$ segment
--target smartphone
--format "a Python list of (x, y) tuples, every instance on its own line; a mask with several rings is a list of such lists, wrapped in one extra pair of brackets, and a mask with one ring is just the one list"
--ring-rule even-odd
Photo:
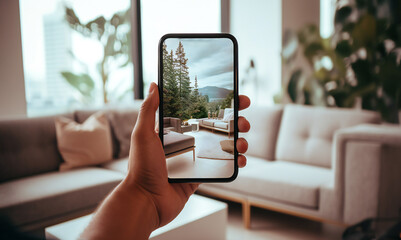
[(238, 118), (238, 44), (234, 36), (225, 33), (211, 34), (166, 34), (159, 40), (159, 92), (160, 96), (159, 115), (159, 135), (164, 147), (169, 182), (226, 182), (233, 181), (238, 173), (238, 153), (236, 147), (238, 132), (237, 122)]

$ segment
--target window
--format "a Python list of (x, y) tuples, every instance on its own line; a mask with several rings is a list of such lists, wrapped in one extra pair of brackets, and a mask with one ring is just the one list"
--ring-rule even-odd
[[(130, 19), (128, 14), (130, 9), (130, 0), (121, 0), (111, 1), (105, 0), (91, 1), (73, 0), (69, 1), (55, 0), (20, 0), (21, 29), (24, 71), (28, 116), (33, 116), (51, 114), (69, 111), (77, 107), (90, 106), (100, 106), (107, 102), (128, 102), (133, 100), (133, 67), (130, 55)], [(66, 7), (71, 8), (69, 12), (70, 22), (66, 20)], [(85, 24), (92, 21), (93, 22), (85, 27)]]
[(147, 94), (147, 90), (151, 82), (157, 82), (158, 78), (158, 44), (159, 40), (164, 34), (171, 33), (176, 33), (221, 32), (221, 2), (214, 0), (141, 0), (141, 22), (143, 69), (144, 93)]
[(336, 0), (320, 0), (320, 33), (321, 37), (326, 38), (328, 38), (333, 34), (334, 30), (334, 20), (335, 8)]

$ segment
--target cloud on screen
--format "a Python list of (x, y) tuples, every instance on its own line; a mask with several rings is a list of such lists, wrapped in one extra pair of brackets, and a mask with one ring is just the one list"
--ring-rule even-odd
[(195, 74), (197, 76), (199, 88), (207, 86), (213, 86), (222, 87), (230, 89), (233, 89), (233, 45), (230, 39), (220, 38), (222, 39), (170, 39), (172, 38), (166, 40), (167, 48), (170, 53), (171, 48), (174, 53), (178, 46), (178, 42), (181, 41), (188, 60), (187, 64), (189, 68), (189, 73), (192, 85), (194, 83)]

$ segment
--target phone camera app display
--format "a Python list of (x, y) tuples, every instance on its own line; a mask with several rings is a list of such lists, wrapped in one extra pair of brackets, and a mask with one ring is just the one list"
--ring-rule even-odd
[(161, 57), (160, 61), (162, 73), (162, 117), (159, 124), (163, 124), (163, 141), (169, 178), (177, 179), (190, 178), (229, 178), (233, 176), (235, 169), (235, 155), (234, 142), (236, 138), (234, 120), (235, 115), (234, 111), (235, 107), (234, 52), (233, 40), (227, 38), (167, 38), (162, 42)]

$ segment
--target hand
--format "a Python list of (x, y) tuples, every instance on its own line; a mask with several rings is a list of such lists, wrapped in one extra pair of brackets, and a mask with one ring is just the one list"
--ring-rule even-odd
[[(155, 113), (159, 104), (159, 96), (157, 84), (152, 83), (149, 90), (149, 94), (147, 98), (143, 103), (140, 111), (137, 123), (131, 137), (131, 145), (129, 159), (129, 168), (127, 177), (124, 181), (128, 191), (131, 188), (140, 188), (150, 199), (156, 208), (158, 223), (155, 224), (156, 228), (165, 225), (175, 218), (183, 208), (188, 199), (195, 191), (200, 184), (188, 183), (169, 183), (164, 150), (158, 134), (155, 130)], [(238, 128), (240, 132), (247, 132), (250, 128), (249, 122), (243, 117), (239, 117), (238, 122)], [(237, 149), (239, 153), (245, 153), (248, 147), (246, 140), (240, 137), (237, 142)], [(244, 96), (239, 96), (239, 109), (242, 110), (246, 108), (250, 105), (250, 101), (248, 97)], [(244, 167), (246, 164), (246, 157), (241, 154), (238, 158), (239, 167)]]

